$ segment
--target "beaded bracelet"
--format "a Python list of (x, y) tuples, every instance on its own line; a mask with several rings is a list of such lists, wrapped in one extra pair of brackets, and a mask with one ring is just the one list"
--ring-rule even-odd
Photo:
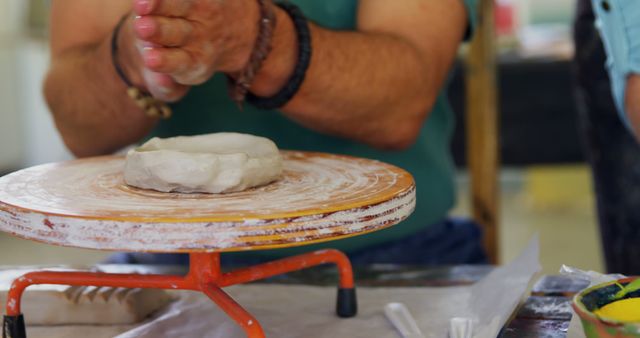
[(287, 84), (276, 94), (268, 98), (260, 97), (250, 93), (247, 96), (247, 102), (258, 108), (268, 110), (277, 109), (282, 107), (288, 103), (297, 93), (300, 89), (305, 79), (307, 71), (311, 63), (312, 49), (311, 32), (306, 18), (301, 10), (296, 6), (290, 3), (279, 3), (278, 6), (285, 10), (291, 18), (297, 33), (298, 45), (298, 60), (294, 71)]
[(249, 60), (247, 64), (236, 79), (229, 77), (230, 95), (240, 108), (249, 91), (249, 89), (255, 77), (271, 50), (272, 46), (271, 44), (275, 29), (276, 21), (274, 6), (272, 0), (257, 0), (260, 8), (259, 32), (252, 52)]
[(127, 87), (127, 94), (136, 104), (140, 108), (145, 111), (146, 115), (150, 117), (157, 118), (168, 119), (172, 114), (172, 110), (166, 103), (156, 99), (149, 93), (133, 85), (126, 75), (119, 62), (118, 54), (119, 48), (118, 43), (118, 39), (121, 28), (129, 15), (127, 13), (118, 23), (113, 32), (111, 42), (111, 55), (112, 63), (118, 75)]

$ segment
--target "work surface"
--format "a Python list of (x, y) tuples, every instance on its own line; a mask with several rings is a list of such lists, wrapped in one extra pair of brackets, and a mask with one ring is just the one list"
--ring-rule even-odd
[[(558, 338), (565, 337), (571, 316), (570, 303), (570, 296), (585, 286), (583, 282), (560, 276), (544, 276), (535, 285), (531, 296), (521, 305), (513, 319), (502, 331), (499, 337), (504, 338), (537, 338), (541, 337)], [(458, 266), (438, 268), (412, 268), (392, 266), (371, 266), (362, 268), (355, 268), (359, 286), (382, 286), (391, 287), (422, 286), (426, 287), (464, 285), (472, 284), (487, 275), (494, 268), (487, 266)], [(269, 280), (269, 283), (282, 284), (330, 285), (336, 281), (335, 269), (329, 268), (318, 268), (286, 275)], [(78, 334), (78, 328), (69, 327), (70, 333)], [(152, 271), (154, 267), (145, 267)], [(90, 329), (90, 327), (85, 327), (80, 330)], [(115, 332), (122, 331), (114, 328)]]
[[(573, 296), (589, 285), (586, 281), (564, 276), (549, 275), (541, 277), (535, 284), (530, 295), (517, 310), (513, 318), (503, 329), (499, 338), (565, 338), (572, 315), (570, 304)], [(494, 269), (490, 266), (456, 266), (437, 268), (430, 268), (386, 266), (373, 266), (364, 268), (356, 268), (355, 274), (359, 277), (358, 286), (423, 286), (427, 287), (440, 286), (469, 285), (479, 280)], [(319, 285), (326, 284), (335, 279), (334, 273), (326, 269), (316, 269), (282, 276), (272, 282), (298, 284), (302, 283)]]

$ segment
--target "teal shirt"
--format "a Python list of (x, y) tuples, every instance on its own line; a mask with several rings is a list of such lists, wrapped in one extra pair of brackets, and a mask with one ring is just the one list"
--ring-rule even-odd
[[(408, 236), (434, 223), (444, 220), (454, 202), (454, 167), (450, 154), (450, 140), (454, 126), (453, 114), (443, 91), (439, 96), (414, 145), (405, 151), (381, 151), (360, 143), (321, 134), (296, 124), (277, 111), (262, 111), (247, 104), (241, 112), (227, 96), (226, 79), (223, 75), (216, 75), (208, 82), (192, 89), (186, 98), (173, 106), (174, 116), (169, 120), (161, 122), (153, 136), (165, 137), (229, 131), (253, 134), (270, 138), (282, 149), (316, 151), (356, 156), (380, 160), (404, 168), (414, 176), (417, 186), (417, 207), (413, 215), (402, 223), (391, 228), (370, 234), (302, 248), (304, 251), (321, 247), (337, 248), (348, 252), (384, 242)], [(355, 30), (357, 7), (357, 0), (293, 0), (311, 20), (324, 27), (337, 30)], [(473, 23), (475, 0), (465, 0)], [(290, 254), (292, 250), (279, 250), (276, 254)]]

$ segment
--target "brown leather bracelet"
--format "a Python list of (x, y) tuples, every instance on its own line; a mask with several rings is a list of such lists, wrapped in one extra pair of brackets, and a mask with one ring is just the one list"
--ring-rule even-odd
[(168, 119), (172, 114), (172, 110), (166, 103), (156, 99), (150, 94), (137, 87), (129, 80), (121, 66), (119, 61), (118, 54), (119, 48), (118, 43), (119, 31), (130, 14), (126, 14), (117, 24), (113, 32), (111, 42), (111, 55), (112, 63), (118, 75), (127, 87), (127, 94), (135, 103), (138, 107), (145, 111), (146, 115), (150, 117), (157, 118)]
[(272, 48), (272, 42), (276, 24), (275, 7), (272, 0), (257, 0), (260, 8), (259, 32), (249, 60), (245, 67), (235, 79), (229, 77), (230, 95), (233, 100), (241, 107), (249, 91), (251, 85), (256, 75), (259, 71)]

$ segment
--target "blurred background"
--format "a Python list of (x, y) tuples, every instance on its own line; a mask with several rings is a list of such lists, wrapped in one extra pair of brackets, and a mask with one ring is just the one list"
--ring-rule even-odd
[[(497, 0), (496, 17), (499, 51), (499, 79), (502, 171), (500, 176), (501, 204), (500, 250), (502, 262), (514, 258), (535, 233), (540, 233), (544, 273), (556, 273), (562, 263), (598, 271), (604, 270), (597, 228), (589, 169), (585, 163), (578, 132), (570, 62), (573, 54), (571, 38), (571, 23), (574, 13), (574, 0)], [(48, 64), (47, 20), (48, 0), (1, 0), (0, 5), (0, 133), (0, 175), (29, 166), (72, 158), (63, 145), (54, 127), (41, 94), (42, 81)], [(106, 256), (101, 252), (53, 247), (21, 240), (0, 233), (0, 265), (66, 263), (91, 264)], [(449, 96), (458, 116), (458, 129), (452, 146), (460, 171), (458, 177), (458, 205), (454, 211), (454, 215), (469, 216), (469, 180), (465, 169), (464, 96), (464, 70), (457, 64)]]

